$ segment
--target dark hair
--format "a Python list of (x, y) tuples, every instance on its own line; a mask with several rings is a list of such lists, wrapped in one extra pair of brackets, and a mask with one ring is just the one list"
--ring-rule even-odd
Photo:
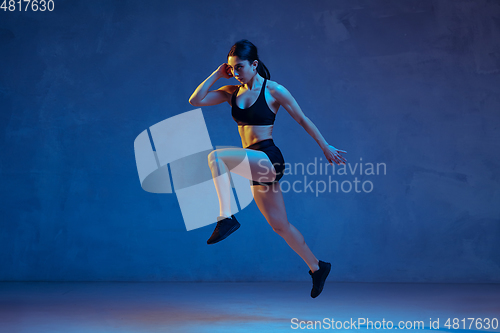
[(259, 58), (256, 46), (252, 43), (246, 39), (242, 39), (234, 44), (231, 48), (229, 52), (227, 57), (236, 56), (242, 60), (248, 60), (251, 65), (256, 59), (258, 61), (257, 72), (263, 77), (270, 80), (270, 74), (267, 68)]

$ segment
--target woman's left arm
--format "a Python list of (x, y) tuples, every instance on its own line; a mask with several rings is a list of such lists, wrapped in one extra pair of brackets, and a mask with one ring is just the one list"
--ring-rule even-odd
[(329, 163), (333, 165), (332, 161), (338, 164), (345, 164), (346, 160), (340, 153), (347, 153), (346, 151), (337, 149), (331, 145), (328, 144), (316, 126), (303, 112), (296, 101), (287, 89), (283, 85), (276, 84), (276, 87), (273, 92), (273, 96), (287, 111), (308, 133), (316, 141), (323, 151)]

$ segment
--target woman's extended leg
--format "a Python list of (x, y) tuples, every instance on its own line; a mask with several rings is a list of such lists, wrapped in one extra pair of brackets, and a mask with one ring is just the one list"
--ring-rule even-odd
[(252, 191), (256, 204), (264, 216), (275, 232), (279, 234), (287, 243), (306, 263), (312, 272), (314, 272), (319, 269), (319, 261), (313, 254), (305, 242), (301, 233), (288, 221), (283, 197), (279, 183), (277, 182), (266, 188), (266, 185), (256, 185), (252, 186)]
[[(231, 217), (230, 201), (231, 193), (229, 171), (230, 170), (248, 179), (266, 182), (274, 180), (276, 176), (274, 167), (268, 157), (264, 152), (250, 149), (238, 148), (225, 148), (212, 151), (208, 156), (208, 163), (211, 170), (219, 200), (220, 208), (220, 216)], [(245, 160), (247, 157), (250, 173), (247, 168), (235, 168)]]

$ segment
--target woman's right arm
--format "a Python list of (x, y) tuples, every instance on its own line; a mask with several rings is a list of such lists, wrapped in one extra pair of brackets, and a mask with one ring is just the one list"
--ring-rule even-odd
[(221, 77), (229, 78), (233, 76), (228, 73), (228, 68), (225, 63), (224, 63), (206, 79), (199, 85), (189, 99), (189, 103), (194, 106), (206, 106), (219, 104), (227, 101), (229, 104), (229, 99), (231, 96), (230, 90), (232, 86), (225, 86), (221, 87), (217, 90), (209, 91), (209, 88)]

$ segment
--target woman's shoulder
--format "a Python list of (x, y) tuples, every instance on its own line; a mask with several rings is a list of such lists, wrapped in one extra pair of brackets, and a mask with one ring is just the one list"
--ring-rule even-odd
[(277, 100), (280, 104), (288, 103), (293, 100), (293, 98), (291, 94), (288, 90), (287, 88), (275, 81), (272, 81), (268, 80), (269, 84), (267, 85), (269, 92), (273, 98)]
[(227, 93), (232, 95), (233, 93), (239, 89), (240, 85), (227, 85), (219, 88), (218, 90), (221, 90)]
[(279, 93), (286, 89), (286, 88), (277, 82), (276, 81), (272, 81), (268, 79), (266, 85), (272, 95), (276, 94), (274, 93)]
[(275, 81), (273, 81), (269, 79), (267, 79), (266, 87), (270, 89), (276, 89), (279, 84)]

